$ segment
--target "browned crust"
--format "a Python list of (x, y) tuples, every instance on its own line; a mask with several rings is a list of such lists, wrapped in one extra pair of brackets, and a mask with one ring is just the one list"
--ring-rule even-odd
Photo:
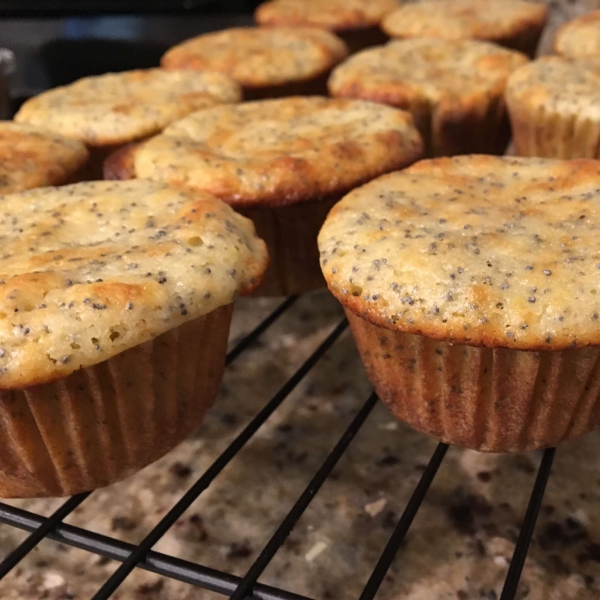
[(261, 266), (261, 270), (256, 273), (251, 279), (239, 288), (237, 292), (238, 296), (246, 296), (254, 294), (258, 290), (265, 280), (267, 275), (268, 267), (271, 261), (271, 257), (267, 253), (265, 260)]
[[(341, 196), (380, 175), (404, 168), (422, 157), (422, 143), (418, 143), (412, 150), (401, 157), (385, 160), (379, 165), (364, 171), (360, 178), (351, 176), (325, 181), (314, 177), (314, 172), (307, 160), (290, 157), (283, 157), (273, 161), (271, 168), (280, 174), (282, 183), (273, 193), (258, 200), (254, 197), (242, 197), (226, 184), (217, 188), (211, 193), (235, 208), (268, 207), (278, 207), (313, 201), (333, 196)], [(337, 157), (344, 157), (355, 154), (358, 159), (363, 152), (354, 142), (338, 143), (331, 151), (331, 159), (334, 163)], [(380, 141), (384, 141), (387, 147), (396, 147), (404, 141), (404, 136), (395, 132), (380, 135)], [(178, 184), (185, 187), (184, 182)]]
[[(474, 88), (466, 81), (460, 92), (445, 90), (443, 84), (436, 82), (437, 77), (454, 73), (450, 61), (446, 61), (445, 66), (438, 65), (431, 77), (433, 85), (438, 87), (440, 96), (433, 96), (421, 80), (415, 79), (409, 74), (386, 77), (382, 75), (371, 77), (366, 60), (374, 62), (396, 60), (401, 61), (415, 51), (414, 46), (417, 40), (395, 41), (388, 46), (373, 49), (347, 61), (335, 69), (328, 85), (332, 97), (361, 99), (385, 104), (409, 111), (424, 140), (426, 157), (474, 153), (491, 154), (504, 154), (510, 135), (510, 130), (504, 97), (506, 79), (513, 70), (526, 63), (527, 59), (523, 54), (500, 49), (490, 44), (468, 40), (454, 41), (432, 40), (433, 45), (447, 45), (449, 50), (465, 52), (481, 52), (481, 46), (487, 47), (487, 55), (481, 55), (473, 69), (473, 78), (491, 71), (498, 74), (494, 79), (490, 78), (485, 87), (479, 81)], [(358, 61), (354, 69), (353, 59)]]
[[(476, 39), (493, 42), (523, 52), (529, 56), (533, 57), (549, 15), (549, 10), (546, 5), (538, 4), (530, 4), (536, 13), (529, 16), (513, 20), (510, 28), (500, 29), (492, 32), (488, 31), (484, 32), (475, 27), (465, 38)], [(410, 37), (394, 31), (384, 20), (381, 27), (390, 37), (394, 38)], [(418, 37), (445, 37), (443, 31), (435, 32), (430, 32), (425, 36)], [(486, 3), (485, 1), (480, 4), (485, 11)]]
[[(21, 203), (41, 207), (27, 220), (5, 223), (5, 246), (19, 262), (6, 265), (0, 292), (0, 302), (4, 319), (2, 330), (3, 344), (0, 389), (19, 389), (64, 378), (83, 367), (100, 362), (127, 350), (232, 300), (238, 294), (249, 294), (262, 282), (268, 261), (265, 243), (257, 238), (252, 224), (216, 198), (200, 193), (180, 195), (163, 184), (139, 181), (120, 185), (109, 182), (84, 183), (63, 188), (45, 188), (3, 197), (7, 216), (19, 213)], [(212, 245), (198, 255), (207, 258), (213, 268), (193, 275), (193, 246), (203, 247), (203, 233), (223, 239), (223, 251), (211, 261)], [(171, 258), (171, 272), (151, 279), (153, 264), (176, 253), (191, 266), (183, 272), (180, 261)], [(180, 233), (186, 246), (179, 251), (177, 241), (167, 237), (171, 222)], [(48, 213), (61, 222), (66, 230), (48, 232)], [(134, 214), (128, 222), (120, 209), (128, 199)], [(145, 239), (137, 243), (130, 239), (142, 223)], [(120, 236), (116, 246), (105, 230), (116, 231)], [(25, 339), (20, 341), (13, 329), (18, 323)], [(146, 234), (146, 230), (161, 231), (161, 235)], [(162, 261), (160, 268), (170, 268)], [(125, 259), (121, 247), (128, 251)], [(61, 213), (51, 207), (60, 206)], [(97, 221), (89, 213), (102, 218)]]
[[(268, 28), (262, 29), (238, 27), (221, 32), (212, 32), (185, 41), (167, 51), (160, 60), (163, 69), (186, 69), (206, 71), (216, 71), (230, 76), (246, 90), (274, 89), (295, 82), (311, 82), (329, 72), (350, 53), (344, 42), (332, 33), (313, 28), (277, 28), (277, 33), (290, 36), (290, 44), (303, 38), (307, 44), (312, 44), (313, 50), (320, 52), (320, 59), (314, 61), (312, 68), (302, 74), (294, 73), (300, 63), (305, 70), (308, 63), (302, 55), (294, 56), (295, 60), (289, 64), (281, 64), (275, 76), (256, 70), (242, 72), (239, 67), (243, 64), (240, 57), (231, 57), (227, 60), (221, 57), (215, 58), (218, 48), (202, 48), (201, 43), (204, 39), (208, 40), (212, 37), (228, 34), (231, 39), (227, 42), (231, 48), (244, 47), (247, 37), (254, 32), (270, 32)], [(259, 52), (264, 56), (271, 56), (271, 63), (277, 63), (277, 47), (269, 47), (265, 42)], [(248, 53), (252, 55), (258, 52), (254, 47), (256, 40), (252, 40)], [(290, 74), (282, 81), (282, 74), (286, 73), (286, 67), (290, 69)]]
[[(423, 99), (408, 101), (398, 98), (398, 89), (393, 92), (377, 94), (366, 94), (360, 98), (408, 110), (412, 113), (417, 127), (423, 138), (425, 148), (423, 157), (436, 157), (475, 153), (501, 155), (505, 153), (510, 137), (510, 127), (503, 95), (464, 99), (462, 103), (456, 101), (444, 102), (434, 108)], [(359, 96), (347, 95), (342, 91), (334, 96), (350, 98)]]
[(331, 96), (341, 98), (358, 98), (392, 106), (411, 112), (415, 123), (423, 139), (425, 148), (424, 157), (435, 157), (475, 153), (501, 155), (505, 153), (510, 137), (510, 126), (502, 88), (491, 90), (486, 94), (473, 94), (461, 97), (443, 98), (435, 107), (411, 85), (397, 82), (377, 90), (366, 90), (356, 81), (335, 91), (330, 89)]
[(15, 122), (43, 127), (84, 143), (89, 147), (115, 146), (144, 138), (161, 131), (171, 123), (197, 110), (225, 103), (240, 102), (241, 90), (239, 84), (225, 74), (212, 72), (192, 73), (188, 70), (170, 71), (158, 68), (117, 72), (83, 78), (68, 85), (54, 88), (31, 98), (24, 103), (14, 117)]
[[(136, 154), (136, 176), (160, 180), (173, 186), (208, 192), (236, 208), (248, 208), (256, 206), (284, 206), (340, 195), (380, 175), (403, 168), (422, 156), (423, 143), (410, 114), (388, 108), (381, 112), (371, 105), (361, 107), (359, 102), (340, 99), (294, 97), (260, 103), (250, 103), (229, 109), (232, 115), (218, 107), (216, 118), (223, 118), (223, 127), (212, 133), (200, 144), (197, 138), (192, 142), (184, 130), (180, 134), (176, 126), (148, 141), (143, 154)], [(286, 120), (308, 115), (330, 108), (359, 111), (354, 122), (342, 125), (343, 134), (328, 139), (329, 134), (313, 133), (290, 141), (289, 146), (272, 154), (267, 144), (263, 155), (259, 144), (254, 151), (245, 151), (241, 161), (229, 149), (224, 156), (219, 154), (220, 144), (238, 132), (231, 125), (243, 116), (266, 119), (267, 109), (278, 111), (283, 133)], [(210, 111), (202, 111), (197, 119), (213, 119)], [(379, 120), (378, 130), (369, 132), (369, 122)], [(177, 160), (180, 155), (190, 159), (189, 163)]]
[(600, 10), (596, 10), (581, 16), (576, 19), (567, 22), (560, 26), (556, 31), (553, 43), (553, 50), (556, 54), (563, 55), (559, 47), (561, 38), (566, 33), (573, 29), (576, 31), (580, 25), (585, 25), (589, 23), (593, 23), (600, 28)]
[(38, 187), (62, 185), (80, 180), (88, 168), (90, 159), (88, 151), (82, 143), (41, 128), (4, 121), (0, 126), (0, 195), (24, 191)]
[[(399, 322), (395, 325), (389, 322), (385, 314), (373, 306), (369, 306), (360, 298), (347, 294), (343, 294), (339, 288), (328, 281), (328, 287), (331, 292), (345, 308), (364, 320), (387, 330), (426, 336), (436, 340), (446, 341), (451, 344), (466, 344), (470, 346), (493, 348), (512, 348), (522, 350), (561, 350), (569, 346), (542, 343), (536, 344), (511, 344), (510, 340), (500, 339), (495, 333), (488, 330), (484, 327), (479, 328), (475, 331), (470, 330), (468, 338), (456, 336), (444, 329), (443, 330), (433, 323), (429, 324), (423, 323), (417, 326), (406, 321)], [(598, 342), (600, 345), (600, 335)]]
[[(265, 2), (256, 9), (254, 16), (255, 22), (262, 26), (297, 26), (320, 27), (336, 32), (343, 32), (368, 29), (378, 25), (384, 16), (398, 7), (398, 2), (394, 0), (380, 0), (382, 10), (377, 18), (369, 19), (363, 11), (357, 10), (331, 14), (330, 25), (325, 27), (322, 20), (301, 17), (291, 18), (279, 13), (272, 2)], [(322, 2), (316, 9), (322, 14), (328, 11)]]
[[(379, 327), (393, 331), (421, 335), (437, 340), (478, 347), (495, 348), (503, 348), (527, 351), (556, 351), (594, 346), (600, 346), (600, 328), (589, 332), (585, 340), (541, 340), (534, 342), (501, 337), (493, 323), (487, 322), (466, 331), (441, 327), (435, 322), (422, 322), (418, 324), (404, 318), (392, 323), (384, 307), (374, 304), (368, 304), (362, 297), (342, 292), (343, 288), (347, 285), (344, 279), (328, 270), (326, 276), (328, 288), (345, 309), (349, 310), (357, 316)], [(575, 159), (557, 163), (556, 183), (552, 185), (556, 191), (562, 189), (566, 192), (581, 183), (592, 181), (598, 178), (600, 161), (588, 159)], [(452, 163), (452, 158), (438, 158), (420, 161), (410, 168), (414, 172), (422, 171), (428, 172), (433, 168), (441, 168)], [(499, 160), (485, 155), (469, 157), (475, 170), (479, 167), (489, 166), (490, 160)], [(326, 221), (335, 217), (336, 213), (344, 209), (338, 202), (328, 214)], [(461, 185), (458, 178), (448, 185)]]
[[(421, 142), (413, 151), (393, 160), (387, 160), (381, 165), (364, 170), (360, 178), (350, 175), (326, 181), (314, 176), (314, 170), (308, 161), (290, 156), (274, 159), (269, 166), (269, 170), (277, 175), (279, 183), (272, 192), (268, 191), (259, 199), (252, 195), (244, 196), (240, 195), (232, 183), (236, 170), (235, 164), (227, 165), (228, 171), (221, 181), (215, 181), (208, 192), (235, 208), (270, 207), (279, 207), (317, 200), (331, 196), (341, 196), (355, 188), (368, 182), (378, 176), (406, 167), (422, 156), (422, 147)], [(338, 143), (331, 151), (332, 158), (355, 154), (358, 160), (362, 152), (354, 142)], [(394, 132), (379, 136), (388, 147), (397, 146), (403, 140), (403, 136)], [(172, 178), (168, 183), (176, 187), (195, 190), (186, 185), (185, 179)]]

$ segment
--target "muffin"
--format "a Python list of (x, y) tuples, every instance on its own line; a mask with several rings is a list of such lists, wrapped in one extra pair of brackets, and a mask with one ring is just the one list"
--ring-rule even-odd
[(334, 32), (345, 41), (352, 53), (367, 47), (384, 43), (388, 38), (379, 27), (382, 19), (400, 6), (398, 0), (271, 0), (259, 6), (255, 13), (255, 21), (262, 26), (315, 27)]
[(84, 177), (88, 161), (88, 152), (82, 143), (40, 128), (4, 121), (0, 121), (0, 195), (23, 191), (49, 185), (60, 185), (77, 181)]
[(504, 90), (509, 73), (528, 61), (526, 55), (489, 43), (470, 40), (452, 40), (416, 38), (391, 42), (386, 45), (366, 50), (352, 56), (333, 71), (328, 83), (331, 95), (335, 97), (358, 98), (388, 104), (410, 111), (423, 138), (427, 156), (441, 156), (474, 152), (500, 154), (504, 153), (510, 136), (510, 129), (504, 101)]
[(95, 176), (100, 177), (104, 158), (113, 150), (132, 141), (142, 139), (160, 132), (164, 127), (194, 111), (224, 103), (238, 102), (242, 95), (237, 83), (225, 75), (218, 73), (191, 73), (187, 71), (167, 71), (160, 69), (149, 69), (114, 73), (84, 78), (72, 84), (47, 91), (25, 102), (15, 117), (15, 121), (41, 127), (85, 143), (91, 152)]
[(0, 497), (64, 496), (99, 487), (123, 478), (162, 456), (195, 429), (214, 400), (223, 371), (232, 303), (237, 294), (250, 292), (261, 280), (267, 259), (264, 243), (256, 237), (252, 223), (215, 198), (203, 193), (189, 194), (152, 181), (86, 182), (57, 188), (51, 187), (1, 196), (3, 252), (0, 290)]
[(163, 133), (142, 144), (127, 157), (122, 157), (122, 167), (112, 165), (112, 175), (122, 179), (134, 176), (151, 179), (210, 193), (220, 198), (253, 220), (259, 235), (266, 241), (271, 259), (265, 282), (258, 292), (263, 295), (283, 295), (299, 293), (325, 286), (320, 270), (316, 237), (329, 209), (347, 191), (379, 175), (402, 167), (416, 160), (422, 153), (422, 142), (408, 112), (364, 101), (314, 97), (296, 98), (260, 101), (200, 111), (168, 127)]
[(516, 70), (508, 79), (506, 90), (506, 100), (511, 123), (515, 151), (518, 155), (565, 159), (580, 158), (596, 158), (600, 156), (600, 115), (597, 109), (600, 98), (600, 61), (588, 59), (571, 59), (555, 56), (541, 58)]
[(554, 41), (554, 49), (556, 53), (570, 58), (587, 57), (592, 58), (597, 57), (600, 53), (600, 9), (582, 16), (561, 26), (557, 32)]
[(195, 69), (215, 71), (229, 75), (241, 85), (246, 99), (259, 99), (295, 95), (321, 94), (326, 92), (326, 82), (331, 69), (347, 56), (348, 50), (345, 44), (334, 34), (314, 28), (298, 27), (259, 28), (239, 27), (205, 34), (186, 41), (168, 50), (161, 60), (164, 69)]
[(331, 211), (319, 236), (322, 267), (330, 289), (344, 306), (370, 379), (378, 394), (395, 415), (418, 430), (444, 442), (487, 452), (514, 452), (549, 447), (587, 433), (600, 425), (600, 297), (598, 279), (600, 264), (600, 161), (585, 160), (567, 161), (474, 155), (422, 161), (402, 172), (386, 175), (350, 193)]
[(548, 16), (548, 6), (517, 0), (430, 0), (402, 6), (383, 20), (382, 28), (389, 36), (398, 38), (427, 37), (450, 39), (472, 39), (490, 41), (522, 52), (530, 56), (534, 55)]

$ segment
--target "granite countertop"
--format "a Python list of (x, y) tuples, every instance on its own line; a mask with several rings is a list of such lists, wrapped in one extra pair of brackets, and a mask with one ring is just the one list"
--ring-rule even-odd
[[(350, 335), (347, 331), (307, 378), (160, 543), (155, 549), (240, 575), (245, 572), (369, 394), (369, 388)], [(436, 444), (393, 418), (385, 407), (379, 404), (260, 581), (312, 597), (328, 600), (356, 597), (367, 579)], [(498, 599), (541, 454), (488, 455), (451, 448), (378, 597), (408, 600), (493, 600)], [(134, 477), (92, 495), (66, 522), (131, 542), (138, 542), (322, 340), (343, 315), (335, 300), (326, 291), (306, 295), (257, 343), (227, 369), (221, 396), (200, 430), (172, 453)], [(524, 572), (519, 597), (531, 600), (595, 600), (600, 592), (600, 431), (560, 447)], [(45, 540), (0, 586), (2, 600), (47, 600), (88, 599), (115, 568), (116, 563)], [(114, 599), (191, 600), (219, 597), (214, 594), (138, 570), (129, 577)], [(244, 299), (238, 303), (232, 335), (234, 340), (277, 305), (278, 300)], [(25, 535), (3, 525), (0, 537), (0, 553), (7, 553)], [(26, 509), (48, 514), (61, 502), (53, 500), (10, 501)]]
[[(239, 575), (243, 575), (371, 392), (350, 335), (347, 331), (274, 415), (154, 549)], [(262, 576), (261, 582), (322, 600), (356, 598), (370, 574), (437, 443), (395, 420), (384, 406), (378, 405), (291, 535)], [(383, 600), (498, 600), (541, 455), (537, 453), (510, 455), (487, 455), (452, 447), (377, 597)], [(135, 543), (158, 521), (305, 359), (342, 317), (341, 309), (326, 291), (306, 295), (259, 340), (227, 369), (219, 399), (197, 433), (160, 461), (125, 481), (94, 493), (65, 522)], [(530, 600), (595, 600), (600, 596), (600, 435), (600, 430), (559, 448), (517, 597)], [(115, 562), (45, 540), (0, 585), (1, 600), (87, 600), (118, 566)], [(113, 596), (117, 600), (209, 600), (220, 596), (137, 569)], [(232, 332), (232, 343), (270, 312), (281, 300), (245, 299), (238, 301)], [(600, 2), (554, 3), (553, 19), (543, 45), (547, 48), (556, 25)], [(0, 525), (0, 556), (9, 552), (26, 534)], [(10, 501), (11, 505), (49, 515), (61, 500)]]

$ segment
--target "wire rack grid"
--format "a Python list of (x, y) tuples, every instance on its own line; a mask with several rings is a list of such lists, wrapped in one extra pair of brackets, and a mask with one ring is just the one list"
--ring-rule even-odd
[[(108, 600), (134, 569), (139, 568), (209, 590), (236, 600), (255, 598), (259, 600), (311, 600), (304, 596), (259, 583), (259, 578), (271, 561), (369, 416), (377, 401), (376, 395), (371, 393), (284, 519), (274, 532), (245, 575), (241, 578), (222, 571), (154, 551), (153, 547), (212, 482), (278, 408), (318, 362), (325, 356), (348, 327), (344, 318), (315, 349), (308, 358), (254, 417), (224, 451), (137, 545), (126, 543), (117, 539), (63, 523), (64, 519), (89, 497), (91, 491), (67, 499), (49, 518), (0, 502), (0, 522), (30, 532), (29, 536), (0, 562), (0, 580), (4, 577), (45, 538), (53, 540), (120, 562), (120, 566), (94, 595), (92, 600)], [(435, 450), (362, 591), (356, 596), (361, 600), (372, 600), (376, 595), (445, 457), (448, 445), (440, 443)], [(513, 600), (516, 596), (520, 578), (543, 498), (555, 454), (555, 449), (548, 449), (543, 454), (501, 595), (499, 600)], [(251, 347), (265, 331), (295, 304), (297, 297), (290, 297), (282, 303), (232, 349), (227, 356), (228, 365)]]

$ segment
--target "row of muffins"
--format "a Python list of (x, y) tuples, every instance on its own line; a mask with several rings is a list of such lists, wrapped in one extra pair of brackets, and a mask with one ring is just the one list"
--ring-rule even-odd
[[(329, 32), (312, 28), (238, 28), (204, 35), (184, 43), (167, 52), (162, 61), (163, 68), (84, 79), (73, 85), (57, 89), (32, 99), (21, 110), (15, 120), (43, 127), (84, 142), (93, 155), (102, 157), (113, 148), (157, 133), (170, 123), (196, 110), (217, 104), (239, 101), (241, 90), (228, 77), (235, 79), (243, 88), (246, 98), (289, 95), (291, 91), (326, 91), (323, 79), (349, 53), (343, 43)], [(386, 102), (411, 109), (417, 122), (423, 121), (422, 111), (437, 101), (425, 88), (435, 86), (441, 71), (459, 70), (456, 78), (448, 77), (432, 95), (467, 96), (468, 92), (458, 93), (472, 70), (480, 90), (496, 98), (507, 76), (523, 60), (493, 47), (464, 46), (427, 49), (428, 44), (415, 39), (415, 45), (409, 44), (362, 57), (339, 68), (329, 87), (334, 95)], [(440, 3), (464, 22), (462, 38), (482, 38), (483, 30), (473, 25), (489, 18), (486, 3), (461, 0)], [(539, 6), (517, 1), (507, 7), (502, 3), (503, 19), (517, 31), (524, 19), (521, 11), (533, 11), (536, 31), (538, 38), (546, 15)], [(355, 12), (370, 23), (371, 5), (365, 2), (361, 12), (357, 2), (341, 11), (340, 16)], [(364, 73), (373, 70), (373, 62), (390, 73), (377, 75), (374, 82)], [(390, 80), (406, 82), (404, 98), (397, 90), (390, 89)], [(394, 72), (396, 63), (416, 61), (413, 69), (409, 66), (404, 72)], [(284, 12), (292, 10), (285, 2), (270, 2), (263, 8), (272, 10), (281, 4)], [(360, 90), (361, 80), (367, 88), (374, 85), (375, 89)], [(323, 3), (318, 3), (320, 12), (327, 12)], [(444, 53), (449, 53), (453, 56), (445, 62)], [(453, 153), (442, 148), (440, 154)], [(479, 147), (465, 150), (483, 151)], [(193, 75), (189, 69), (200, 70)]]
[[(399, 41), (359, 53), (337, 67), (328, 82), (332, 95), (353, 100), (331, 100), (298, 98), (236, 106), (217, 106), (176, 121), (177, 117), (200, 106), (235, 102), (235, 90), (212, 72), (195, 69), (215, 69), (238, 80), (246, 95), (281, 95), (301, 86), (315, 92), (333, 66), (348, 54), (342, 42), (329, 32), (313, 29), (266, 28), (234, 29), (204, 35), (174, 47), (163, 56), (163, 69), (87, 78), (72, 85), (46, 92), (24, 104), (15, 120), (50, 128), (85, 142), (97, 159), (107, 158), (103, 175), (110, 179), (148, 178), (211, 193), (242, 210), (254, 220), (260, 235), (268, 241), (273, 264), (259, 293), (275, 295), (303, 292), (323, 285), (314, 239), (328, 209), (345, 192), (374, 177), (414, 162), (421, 154), (421, 143), (405, 115), (355, 100), (383, 102), (410, 111), (424, 141), (427, 156), (472, 152), (503, 153), (509, 134), (503, 96), (506, 79), (512, 71), (527, 60), (523, 54), (488, 43), (470, 40), (418, 39)], [(267, 129), (282, 138), (284, 127), (290, 136), (304, 137), (304, 150), (290, 143), (263, 139)], [(505, 21), (518, 24), (528, 3), (515, 2)], [(485, 20), (481, 3), (470, 1), (469, 20)], [(546, 14), (536, 6), (538, 38)], [(126, 145), (162, 130), (160, 134), (138, 145)], [(464, 11), (465, 0), (447, 5)], [(300, 220), (305, 224), (300, 235), (295, 224)], [(264, 156), (260, 146), (266, 146), (270, 159)], [(283, 149), (279, 157), (272, 143)]]
[[(106, 484), (157, 458), (191, 431), (214, 399), (222, 372), (231, 304), (236, 294), (254, 292), (265, 273), (266, 251), (249, 222), (213, 197), (217, 196), (249, 216), (270, 248), (272, 290), (301, 291), (321, 284), (321, 268), (332, 291), (347, 309), (361, 354), (378, 393), (400, 417), (437, 438), (484, 450), (507, 451), (550, 445), (586, 432), (598, 424), (594, 314), (594, 239), (597, 165), (477, 157), (425, 162), (380, 180), (376, 177), (408, 165), (422, 156), (424, 144), (409, 112), (363, 100), (297, 97), (235, 105), (235, 83), (229, 79), (221, 98), (208, 90), (207, 73), (192, 73), (204, 85), (185, 83), (190, 71), (175, 71), (184, 83), (148, 86), (144, 78), (169, 77), (168, 70), (122, 74), (133, 82), (123, 95), (116, 74), (91, 79), (44, 94), (23, 107), (19, 121), (38, 117), (59, 124), (70, 115), (87, 136), (86, 146), (101, 157), (132, 139), (105, 138), (90, 107), (95, 97), (105, 103), (113, 133), (123, 125), (144, 122), (137, 139), (159, 134), (133, 148), (121, 148), (108, 164), (119, 178), (140, 177), (137, 181), (88, 183), (3, 197), (6, 246), (15, 254), (6, 256), (3, 303), (5, 333), (0, 378), (5, 468), (0, 474), (2, 495), (65, 494)], [(468, 42), (493, 48), (483, 61), (489, 70), (518, 54), (484, 42)], [(563, 240), (560, 252), (549, 252), (556, 229), (580, 228), (573, 241)], [(443, 58), (442, 41), (410, 41), (422, 53)], [(171, 112), (187, 105), (177, 95), (206, 105), (182, 119)], [(457, 120), (453, 137), (475, 136), (464, 120)], [(321, 264), (314, 241), (329, 209), (335, 204), (320, 234)], [(349, 191), (374, 178), (372, 182), (336, 202)], [(562, 208), (558, 219), (547, 221), (557, 206)]]
[[(2, 496), (64, 495), (105, 485), (138, 470), (171, 449), (197, 426), (216, 396), (223, 370), (234, 296), (254, 291), (264, 277), (268, 255), (251, 222), (216, 198), (198, 190), (141, 179), (124, 182), (89, 182), (49, 187), (97, 177), (104, 157), (128, 142), (150, 137), (190, 113), (210, 115), (209, 107), (240, 101), (242, 89), (233, 78), (214, 72), (153, 69), (84, 79), (34, 98), (22, 108), (15, 121), (1, 126), (5, 155), (14, 157), (11, 165), (5, 160), (6, 183), (1, 198), (4, 251), (0, 295), (1, 300), (0, 395), (1, 447), (0, 492)], [(389, 108), (379, 129), (388, 134), (380, 140), (362, 128), (374, 154), (363, 153), (370, 165), (356, 181), (348, 168), (343, 191), (381, 171), (373, 162), (382, 157), (388, 171), (405, 165), (420, 156), (420, 140), (407, 115)], [(328, 122), (335, 129), (338, 115), (351, 104), (352, 120), (374, 122), (382, 117), (370, 104), (297, 97), (287, 107), (288, 116), (306, 120), (305, 126), (317, 133)], [(254, 133), (232, 139), (253, 115), (246, 114), (252, 105), (235, 105), (214, 136), (215, 148), (228, 143), (234, 152), (262, 152)], [(288, 200), (309, 199), (320, 183), (335, 193), (336, 181), (327, 181), (337, 152), (331, 143), (320, 158), (330, 157), (328, 164), (313, 172), (314, 184), (297, 185), (311, 174), (298, 168), (295, 188), (288, 182)], [(283, 178), (291, 162), (262, 154), (263, 173), (245, 178), (248, 191), (264, 189), (264, 176)], [(319, 263), (315, 237), (330, 204), (321, 204), (313, 227), (309, 261), (303, 245), (294, 261)], [(281, 252), (286, 252), (299, 221), (313, 218), (311, 211), (296, 216), (293, 207), (281, 217), (290, 224)], [(213, 159), (208, 180), (241, 179), (237, 166), (233, 174)], [(351, 122), (339, 136), (339, 156), (353, 149), (343, 144), (355, 133)], [(403, 147), (385, 153), (384, 142), (400, 142), (405, 131), (415, 150)], [(274, 184), (263, 196), (274, 205), (285, 203)], [(331, 40), (346, 52), (342, 43), (322, 31), (311, 31), (311, 39)], [(262, 218), (278, 220), (276, 205), (273, 214)], [(38, 188), (11, 194), (22, 188)]]

